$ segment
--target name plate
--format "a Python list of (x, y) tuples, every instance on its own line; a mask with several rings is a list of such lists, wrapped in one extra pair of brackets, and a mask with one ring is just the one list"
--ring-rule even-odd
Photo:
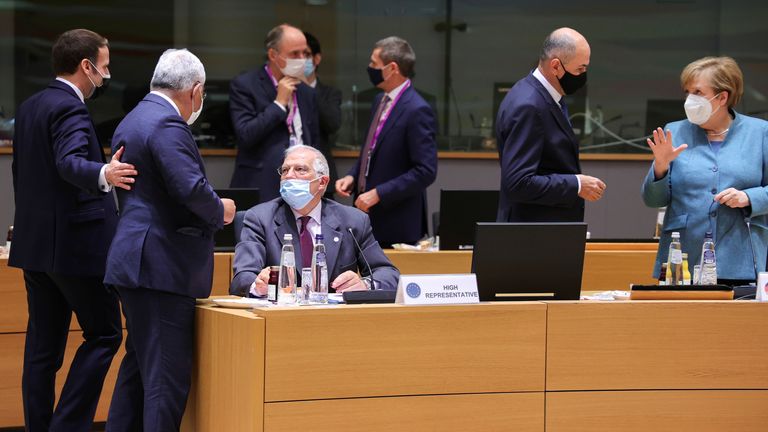
[(444, 274), (442, 275), (401, 275), (399, 280), (396, 299), (396, 303), (411, 305), (450, 304), (456, 304), (479, 303), (479, 298), (475, 274)]

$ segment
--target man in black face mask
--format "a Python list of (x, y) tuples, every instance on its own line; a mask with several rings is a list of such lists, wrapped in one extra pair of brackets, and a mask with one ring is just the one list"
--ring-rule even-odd
[(537, 68), (514, 85), (501, 104), (497, 117), (496, 126), (501, 172), (500, 194), (497, 222), (581, 222), (584, 218), (584, 200), (595, 201), (602, 197), (606, 184), (598, 178), (581, 174), (579, 159), (579, 142), (573, 132), (563, 95), (574, 93), (586, 83), (590, 54), (589, 44), (581, 34), (571, 28), (561, 28), (554, 31), (545, 39)]

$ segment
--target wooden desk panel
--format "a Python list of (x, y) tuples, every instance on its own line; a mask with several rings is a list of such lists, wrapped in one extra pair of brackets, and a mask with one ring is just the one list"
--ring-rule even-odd
[(229, 288), (232, 277), (232, 263), (233, 253), (227, 253), (214, 253), (214, 263), (213, 278), (211, 296), (216, 296), (229, 295)]
[(361, 397), (528, 391), (544, 391), (545, 304), (521, 303), (439, 306), (409, 306), (389, 305), (332, 307), (255, 309), (256, 313), (266, 319), (266, 366), (265, 398), (266, 402)]
[(370, 432), (411, 431), (417, 432), (430, 431), (451, 432), (488, 431), (544, 432), (544, 392), (530, 393), (513, 393), (375, 398), (268, 403), (265, 408), (265, 430), (271, 432), (282, 432), (311, 431), (315, 432), (362, 431)]
[(400, 270), (401, 274), (435, 274), (458, 273), (469, 273), (471, 270), (472, 251), (445, 251), (431, 252), (407, 251), (388, 249), (384, 251), (396, 267)]
[[(24, 424), (21, 386), (25, 332), (15, 334), (0, 334), (0, 427), (9, 427), (20, 426)], [(105, 381), (94, 421), (106, 421), (108, 410), (116, 380), (118, 369), (125, 353), (124, 342), (115, 356)], [(60, 393), (73, 358), (77, 349), (82, 341), (82, 332), (73, 330), (69, 335), (63, 366), (56, 375), (56, 392), (57, 398)], [(123, 336), (124, 341), (126, 335), (124, 331)]]
[(196, 308), (195, 353), (191, 391), (181, 429), (188, 431), (263, 431), (264, 373), (264, 342), (265, 322), (249, 311), (220, 309), (213, 306)]
[(601, 392), (547, 392), (546, 397), (546, 432), (553, 432), (720, 432), (727, 431), (750, 432), (764, 432), (768, 427), (768, 391), (747, 391), (743, 390), (723, 391), (692, 390), (688, 391), (623, 391)]
[(727, 301), (719, 302), (646, 302), (632, 301), (615, 303), (583, 302), (548, 302), (547, 341), (547, 390), (680, 389), (768, 389), (768, 340), (759, 330), (768, 327), (768, 303), (740, 302)]

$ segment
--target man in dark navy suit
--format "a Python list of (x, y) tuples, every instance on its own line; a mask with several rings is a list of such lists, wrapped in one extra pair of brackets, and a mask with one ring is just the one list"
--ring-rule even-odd
[(549, 35), (544, 42), (538, 66), (532, 73), (516, 83), (503, 100), (497, 116), (496, 129), (501, 169), (500, 197), (497, 222), (565, 222), (584, 221), (584, 200), (595, 201), (601, 198), (606, 186), (600, 179), (581, 174), (579, 159), (579, 142), (572, 129), (563, 95), (574, 93), (585, 84), (590, 57), (590, 48), (585, 38), (573, 29), (559, 28)]
[(427, 234), (427, 211), (426, 188), (434, 182), (437, 173), (436, 124), (434, 112), (413, 87), (410, 78), (414, 75), (415, 55), (407, 41), (397, 37), (388, 37), (377, 42), (371, 55), (368, 70), (369, 77), (373, 85), (385, 91), (374, 100), (372, 120), (359, 159), (346, 176), (336, 181), (336, 191), (343, 196), (355, 195), (354, 205), (370, 215), (374, 236), (384, 248), (396, 243), (415, 243)]
[(278, 197), (279, 179), (275, 172), (282, 162), (284, 149), (297, 144), (309, 145), (317, 148), (319, 144), (319, 129), (314, 90), (303, 81), (306, 62), (310, 55), (306, 40), (301, 30), (285, 23), (272, 29), (266, 37), (265, 46), (268, 60), (265, 65), (240, 75), (232, 80), (230, 87), (230, 111), (238, 145), (238, 153), (230, 186), (240, 188), (259, 188), (261, 201), (267, 201)]
[[(14, 240), (8, 265), (23, 269), (27, 296), (29, 317), (26, 337), (22, 383), (25, 423), (27, 431), (90, 431), (105, 377), (122, 339), (120, 315), (117, 296), (102, 284), (106, 254), (114, 232), (117, 216), (112, 186), (129, 189), (136, 171), (133, 166), (119, 162), (122, 151), (116, 153), (107, 165), (84, 100), (95, 97), (104, 89), (109, 78), (109, 41), (95, 33), (81, 28), (63, 33), (52, 47), (52, 61), (56, 80), (21, 104), (17, 110), (12, 167), (15, 196)], [(73, 311), (83, 332), (84, 341), (77, 350), (55, 409), (55, 376), (62, 364)]]
[(219, 198), (206, 179), (203, 162), (189, 127), (197, 118), (202, 110), (204, 96), (205, 70), (199, 59), (187, 50), (168, 50), (159, 59), (150, 85), (151, 91), (120, 123), (113, 138), (113, 150), (124, 148), (124, 159), (134, 164), (141, 173), (131, 192), (118, 194), (121, 216), (107, 259), (105, 283), (116, 288), (120, 295), (127, 324), (126, 354), (121, 365), (105, 429), (111, 431), (174, 431), (179, 429), (190, 386), (193, 349), (195, 299), (210, 295), (213, 267), (213, 233), (234, 219), (235, 207), (233, 200)]

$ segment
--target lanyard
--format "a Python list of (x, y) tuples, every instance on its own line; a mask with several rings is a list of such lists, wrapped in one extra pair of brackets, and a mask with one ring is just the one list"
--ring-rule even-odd
[[(292, 97), (293, 104), (289, 103), (288, 110), (288, 115), (286, 119), (286, 125), (288, 129), (290, 135), (294, 135), (293, 121), (298, 108), (296, 91), (294, 91)], [(263, 67), (277, 90), (278, 83), (267, 64)]]
[(403, 94), (411, 85), (411, 81), (407, 80), (405, 85), (382, 115), (375, 132), (372, 138), (369, 156), (370, 158), (370, 153), (374, 150), (377, 144), (377, 140), (387, 120), (393, 111), (397, 103)]

